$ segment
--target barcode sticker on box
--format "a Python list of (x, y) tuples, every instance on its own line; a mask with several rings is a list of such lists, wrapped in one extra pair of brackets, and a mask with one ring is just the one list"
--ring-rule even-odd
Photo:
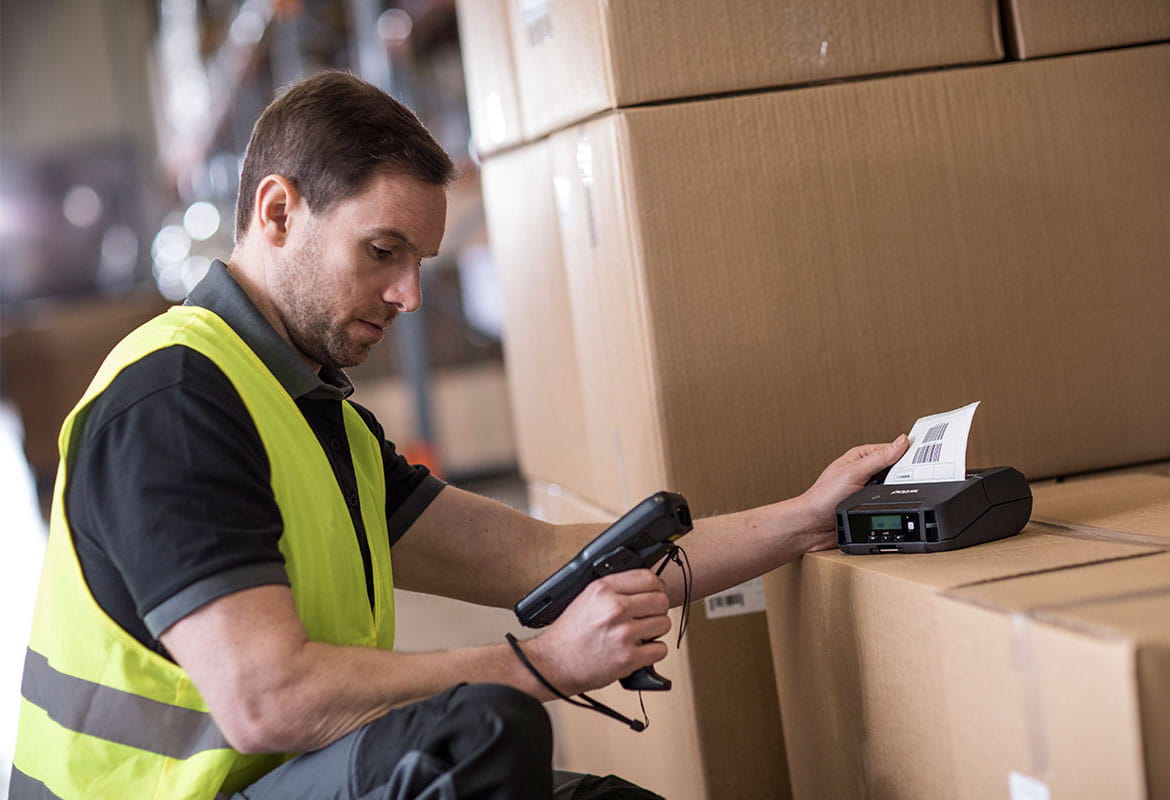
[(750, 613), (761, 612), (765, 610), (765, 598), (762, 578), (756, 578), (722, 592), (708, 596), (705, 600), (706, 614), (708, 619), (713, 619)]
[(1050, 791), (1046, 783), (1018, 772), (1012, 771), (1009, 776), (1010, 800), (1051, 800)]

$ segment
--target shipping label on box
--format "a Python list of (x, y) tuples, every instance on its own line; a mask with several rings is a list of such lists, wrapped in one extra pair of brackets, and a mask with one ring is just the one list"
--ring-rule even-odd
[(765, 611), (765, 598), (762, 578), (756, 578), (725, 591), (711, 595), (705, 598), (704, 602), (707, 618), (712, 619), (761, 612)]

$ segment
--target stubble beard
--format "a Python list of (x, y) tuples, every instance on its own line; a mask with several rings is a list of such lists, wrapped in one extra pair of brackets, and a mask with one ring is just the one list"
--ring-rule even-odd
[(292, 253), (280, 264), (279, 277), (274, 293), (283, 312), (283, 320), (288, 336), (294, 347), (314, 363), (336, 369), (356, 366), (366, 361), (371, 345), (353, 342), (343, 328), (334, 327), (330, 301), (336, 293), (321, 262), (321, 245), (316, 233), (311, 233), (298, 251)]

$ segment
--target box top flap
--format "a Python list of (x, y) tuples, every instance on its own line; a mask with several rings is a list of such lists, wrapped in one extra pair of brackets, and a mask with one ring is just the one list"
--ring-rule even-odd
[(1170, 544), (1170, 477), (1141, 473), (1096, 476), (1034, 487), (1033, 519), (1061, 523), (1072, 523), (1081, 528), (1143, 535)]
[(1128, 599), (1153, 594), (1170, 593), (1170, 553), (1160, 552), (1077, 566), (1064, 569), (963, 586), (947, 592), (948, 596), (1007, 612), (1031, 612), (1046, 610), (1062, 613), (1101, 602)]

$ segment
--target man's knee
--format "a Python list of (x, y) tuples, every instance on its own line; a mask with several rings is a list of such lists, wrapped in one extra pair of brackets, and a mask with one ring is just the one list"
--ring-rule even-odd
[(381, 785), (403, 783), (409, 776), (411, 785), (450, 784), (460, 798), (543, 798), (551, 796), (551, 723), (541, 703), (528, 694), (506, 686), (490, 684), (464, 684), (424, 701), (403, 707), (366, 726), (355, 761), (357, 776), (356, 785), (365, 793)]
[(527, 693), (506, 685), (486, 683), (465, 685), (457, 688), (452, 697), (452, 704), (476, 711), (503, 726), (503, 732), (510, 737), (519, 737), (533, 742), (547, 741), (551, 744), (551, 723), (542, 703)]

